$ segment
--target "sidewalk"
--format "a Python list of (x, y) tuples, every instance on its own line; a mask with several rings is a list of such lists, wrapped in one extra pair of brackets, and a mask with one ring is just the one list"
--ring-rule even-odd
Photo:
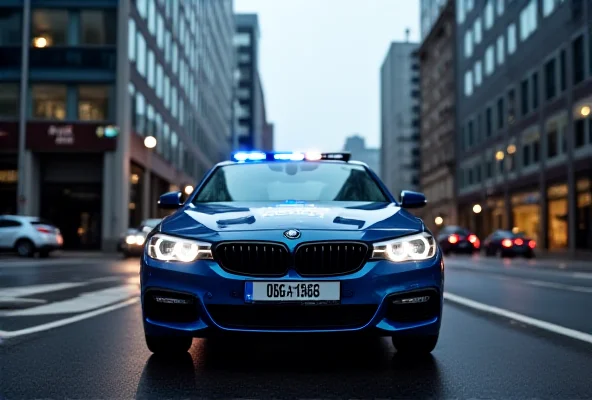
[(535, 250), (536, 258), (543, 260), (553, 260), (569, 262), (570, 261), (580, 261), (589, 262), (592, 266), (592, 249), (590, 250), (576, 250), (573, 254), (566, 250), (557, 250), (553, 251), (545, 250)]

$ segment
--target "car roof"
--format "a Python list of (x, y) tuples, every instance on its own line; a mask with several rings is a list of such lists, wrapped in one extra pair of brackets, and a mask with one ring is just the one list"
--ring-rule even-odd
[(272, 161), (268, 161), (264, 160), (255, 162), (243, 162), (227, 160), (228, 161), (223, 161), (216, 164), (215, 167), (220, 167), (230, 165), (236, 165), (243, 164), (241, 165), (256, 164), (254, 163), (261, 164), (266, 164), (282, 162), (301, 163), (329, 163), (350, 164), (363, 166), (369, 168), (367, 164), (361, 161), (355, 160), (344, 161), (340, 160), (313, 160), (315, 161), (304, 160), (292, 161), (288, 160)]
[(6, 215), (0, 215), (0, 219), (11, 219), (21, 221), (34, 221), (41, 220), (41, 218), (39, 217), (16, 215), (4, 214)]

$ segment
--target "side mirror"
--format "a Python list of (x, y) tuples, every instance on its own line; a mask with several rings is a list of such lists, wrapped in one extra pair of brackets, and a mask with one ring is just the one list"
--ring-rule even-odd
[(402, 208), (422, 208), (427, 204), (427, 200), (424, 194), (418, 192), (403, 190), (400, 195), (400, 202)]
[(159, 208), (164, 209), (177, 209), (183, 204), (181, 200), (182, 196), (182, 192), (169, 192), (160, 196), (157, 204)]

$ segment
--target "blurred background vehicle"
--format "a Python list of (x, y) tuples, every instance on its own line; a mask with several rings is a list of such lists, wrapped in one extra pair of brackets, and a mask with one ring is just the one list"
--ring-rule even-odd
[(123, 252), (124, 257), (139, 256), (142, 251), (146, 236), (163, 220), (159, 218), (143, 220), (138, 228), (130, 228), (121, 237), (118, 244), (118, 251)]
[(523, 232), (514, 233), (508, 230), (496, 230), (484, 240), (483, 249), (486, 256), (514, 257), (518, 256), (522, 256), (527, 258), (531, 258), (535, 256), (534, 250), (536, 247), (536, 241), (527, 237)]
[(42, 257), (48, 257), (52, 251), (60, 249), (63, 245), (63, 238), (59, 229), (50, 222), (39, 218), (30, 216), (0, 215), (0, 251), (16, 252), (20, 257), (32, 257), (37, 253)]
[(471, 254), (480, 250), (480, 240), (476, 235), (465, 228), (458, 226), (454, 226), (447, 226), (441, 229), (437, 236), (437, 240), (444, 254), (456, 253), (467, 254)]

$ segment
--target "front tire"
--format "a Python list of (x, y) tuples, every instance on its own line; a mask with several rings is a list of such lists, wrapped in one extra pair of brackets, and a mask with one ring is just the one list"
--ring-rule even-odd
[(437, 345), (439, 335), (431, 335), (427, 336), (392, 337), (392, 342), (397, 351), (397, 354), (404, 355), (426, 355), (431, 353)]
[(156, 354), (172, 356), (186, 353), (190, 348), (192, 344), (192, 337), (160, 336), (145, 335), (146, 343), (148, 348), (152, 353)]

